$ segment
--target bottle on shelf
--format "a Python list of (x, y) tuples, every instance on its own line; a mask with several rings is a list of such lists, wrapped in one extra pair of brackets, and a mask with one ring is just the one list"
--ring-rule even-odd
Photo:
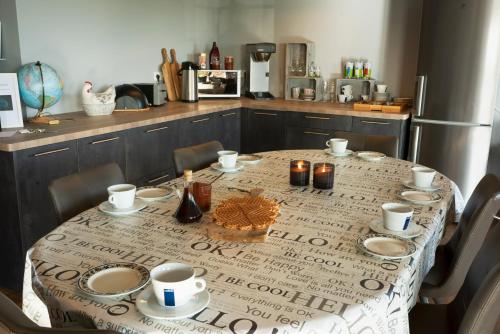
[(184, 170), (184, 190), (182, 198), (178, 208), (175, 214), (176, 219), (181, 223), (192, 223), (196, 222), (200, 220), (202, 216), (202, 212), (195, 200), (193, 195), (192, 174), (192, 170)]
[(214, 40), (212, 48), (209, 55), (209, 61), (210, 69), (213, 70), (220, 70), (220, 53), (215, 41)]

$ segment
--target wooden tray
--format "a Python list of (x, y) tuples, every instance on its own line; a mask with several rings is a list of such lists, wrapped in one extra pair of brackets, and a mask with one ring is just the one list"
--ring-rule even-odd
[(407, 106), (405, 105), (407, 104), (395, 105), (384, 105), (380, 104), (358, 103), (354, 103), (353, 108), (357, 111), (379, 111), (387, 113), (401, 113), (405, 111)]

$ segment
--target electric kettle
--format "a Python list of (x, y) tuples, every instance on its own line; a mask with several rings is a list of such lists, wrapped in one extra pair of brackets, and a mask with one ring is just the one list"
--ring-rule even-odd
[(197, 72), (199, 68), (195, 63), (191, 62), (182, 62), (181, 68), (178, 74), (182, 74), (182, 85), (181, 100), (184, 102), (198, 102), (199, 98), (198, 97), (198, 80), (197, 76), (198, 76)]

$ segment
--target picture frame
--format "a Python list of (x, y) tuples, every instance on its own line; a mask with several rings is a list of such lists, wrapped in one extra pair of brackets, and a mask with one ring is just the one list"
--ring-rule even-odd
[(2, 128), (16, 128), (24, 126), (22, 112), (18, 82), (16, 73), (0, 73), (0, 122)]

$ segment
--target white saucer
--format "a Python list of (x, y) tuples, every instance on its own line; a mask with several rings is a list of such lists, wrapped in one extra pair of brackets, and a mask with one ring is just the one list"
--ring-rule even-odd
[(238, 162), (236, 164), (234, 168), (223, 168), (221, 164), (219, 162), (215, 162), (210, 165), (211, 168), (217, 170), (221, 172), (228, 173), (234, 173), (239, 171), (244, 168), (244, 165), (242, 163)]
[(140, 199), (135, 199), (133, 206), (129, 208), (120, 209), (116, 208), (108, 201), (103, 202), (98, 206), (99, 210), (105, 213), (112, 215), (126, 215), (134, 213), (139, 211), (148, 205), (146, 203), (144, 200)]
[(136, 193), (136, 197), (145, 201), (154, 201), (164, 199), (173, 193), (173, 189), (168, 187), (164, 188), (154, 187), (149, 187), (147, 188), (143, 188), (137, 191)]
[(386, 155), (382, 153), (378, 152), (370, 151), (361, 151), (357, 152), (357, 157), (367, 161), (379, 161), (386, 157)]
[(263, 157), (261, 155), (249, 154), (238, 155), (237, 161), (242, 164), (254, 165), (260, 163)]
[(369, 255), (385, 259), (402, 259), (413, 255), (416, 251), (416, 245), (411, 241), (394, 235), (384, 234), (370, 234), (359, 237), (357, 241), (358, 248)]
[(434, 192), (440, 190), (441, 188), (438, 183), (434, 183), (429, 187), (419, 187), (414, 184), (413, 180), (405, 180), (401, 183), (406, 187), (412, 189), (418, 190), (426, 192)]
[(407, 191), (404, 191), (400, 192), (399, 197), (404, 200), (415, 204), (424, 205), (429, 205), (433, 203), (439, 202), (442, 198), (440, 194), (430, 192), (411, 190)]
[(332, 149), (326, 148), (328, 149), (324, 149), (324, 152), (335, 157), (342, 157), (349, 156), (353, 154), (353, 151), (348, 149), (341, 153), (335, 153), (330, 150)]
[(115, 297), (124, 296), (134, 292), (142, 288), (149, 282), (150, 276), (148, 269), (140, 265), (132, 263), (110, 263), (95, 267), (82, 274), (78, 282), (78, 288), (87, 294), (98, 297)]
[(378, 218), (370, 222), (369, 226), (371, 230), (378, 233), (387, 234), (398, 236), (402, 238), (407, 239), (416, 237), (420, 235), (424, 232), (424, 228), (419, 225), (412, 223), (410, 223), (407, 229), (403, 231), (395, 231), (385, 228), (382, 218)]
[(136, 306), (139, 312), (151, 318), (171, 320), (187, 318), (203, 310), (210, 302), (210, 294), (206, 289), (198, 294), (194, 295), (192, 299), (186, 304), (176, 307), (164, 307), (159, 304), (154, 293), (153, 287), (151, 285), (141, 292), (136, 298)]

